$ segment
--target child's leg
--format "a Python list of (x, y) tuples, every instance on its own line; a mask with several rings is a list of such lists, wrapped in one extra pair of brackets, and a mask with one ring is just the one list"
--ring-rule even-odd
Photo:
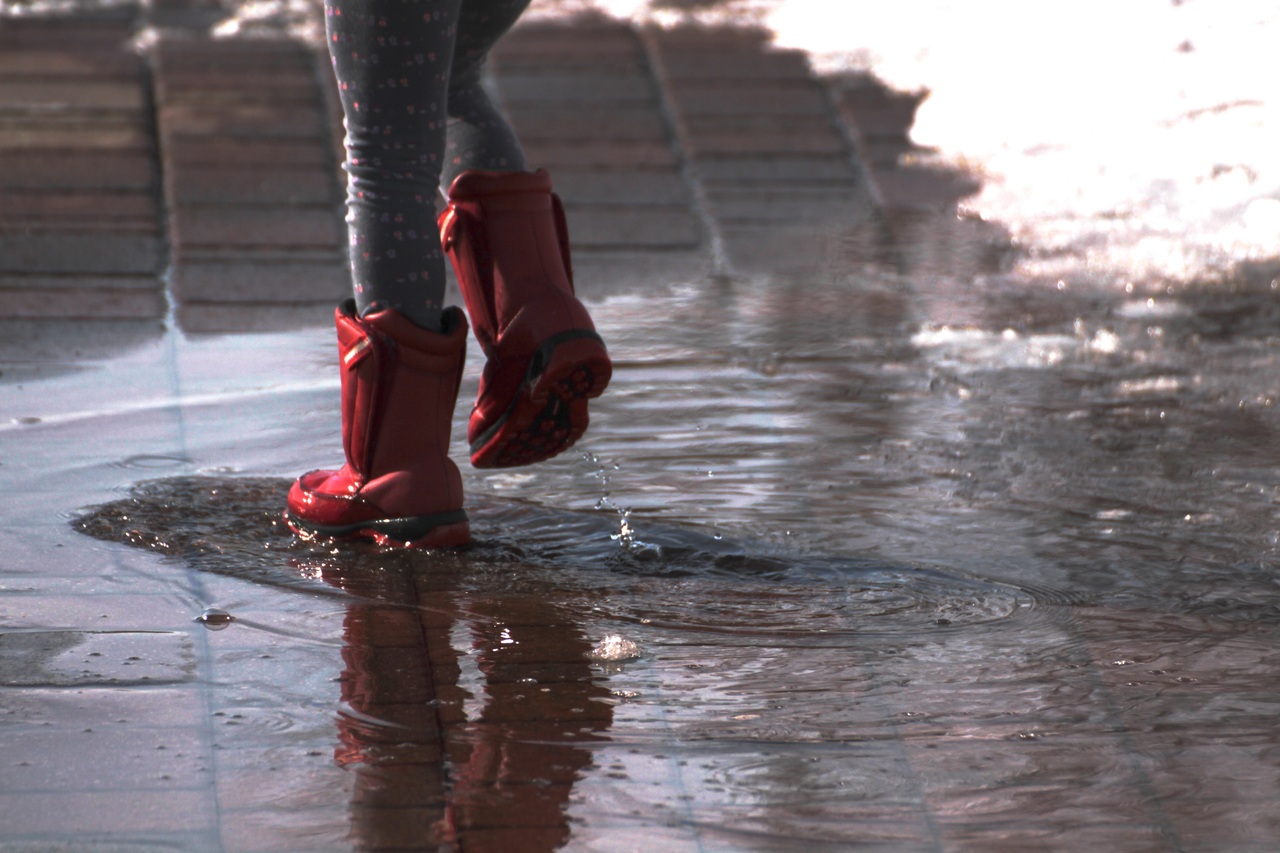
[(439, 329), (445, 283), (444, 264), (433, 210), (444, 158), (449, 81), (463, 0), (325, 0), (327, 38), (342, 101), (346, 130), (348, 189), (347, 215), (354, 290), (358, 316), (391, 307), (424, 328)]
[(481, 68), (490, 48), (524, 8), (526, 0), (464, 0), (450, 87), (448, 149), (443, 174), (448, 182), (450, 204), (441, 219), (446, 250), (452, 260), (476, 336), (488, 356), (467, 430), (474, 466), (507, 467), (533, 463), (554, 456), (572, 445), (588, 427), (587, 401), (601, 393), (610, 380), (612, 363), (586, 309), (574, 294), (567, 227), (563, 209), (546, 172), (528, 173), (513, 133), (480, 87)]
[(445, 146), (448, 87), (461, 0), (326, 0), (327, 32), (347, 126), (348, 218), (355, 299), (344, 302), (334, 315), (339, 347), (344, 466), (308, 472), (295, 482), (288, 497), (287, 524), (304, 536), (369, 538), (382, 543), (418, 547), (455, 547), (470, 541), (460, 473), (447, 453), (469, 327), (461, 309), (443, 311), (444, 265), (434, 211)]
[(516, 134), (491, 101), (480, 83), (484, 64), (492, 47), (517, 20), (529, 4), (530, 0), (463, 0), (450, 79), (447, 111), (449, 116), (446, 155), (443, 167), (443, 186), (448, 187), (459, 173), (468, 169), (499, 171), (521, 171), (526, 169), (526, 162)]

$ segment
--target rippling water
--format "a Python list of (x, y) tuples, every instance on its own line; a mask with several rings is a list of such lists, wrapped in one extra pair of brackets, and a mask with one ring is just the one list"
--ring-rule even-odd
[[(337, 765), (351, 770), (332, 795), (355, 810), (327, 832), (353, 831), (371, 847), (408, 828), (376, 816), (406, 796), (423, 809), (413, 825), (433, 839), (487, 824), (513, 809), (555, 828), (522, 849), (614, 849), (640, 831), (669, 849), (843, 848), (855, 843), (887, 849), (1073, 849), (1083, 838), (1113, 849), (1216, 849), (1214, 832), (1247, 844), (1273, 834), (1276, 606), (1276, 372), (1271, 289), (1204, 290), (1153, 302), (990, 277), (980, 289), (870, 271), (842, 281), (722, 279), (606, 299), (594, 311), (618, 361), (615, 385), (593, 410), (596, 426), (579, 449), (552, 463), (512, 472), (466, 473), (478, 545), (464, 554), (403, 554), (295, 541), (278, 520), (287, 478), (217, 474), (228, 462), (250, 472), (322, 462), (333, 449), (332, 392), (307, 387), (328, 356), (327, 333), (286, 335), (301, 357), (277, 392), (256, 391), (246, 425), (230, 435), (217, 427), (237, 405), (224, 372), (193, 373), (184, 415), (185, 457), (128, 456), (120, 473), (143, 482), (75, 522), (82, 531), (165, 554), (170, 564), (286, 591), (321, 619), (297, 623), (214, 600), (238, 619), (219, 635), (272, 637), (272, 654), (338, 677), (283, 690), (268, 676), (239, 690), (264, 708), (239, 722), (268, 743), (279, 725), (321, 746), (338, 731)], [(184, 343), (196, 365), (205, 349), (251, 363), (280, 342), (248, 337)], [(271, 813), (272, 834), (319, 831), (286, 797)], [(341, 695), (342, 707), (326, 736), (323, 714), (305, 726), (287, 702), (321, 707)], [(627, 661), (592, 660), (592, 650), (609, 637), (635, 645)], [(164, 463), (206, 473), (157, 479)], [(960, 312), (973, 320), (962, 329), (941, 321)]]
[[(2, 575), (6, 619), (68, 638), (67, 624), (190, 637), (206, 749), (175, 785), (214, 790), (215, 824), (227, 849), (782, 850), (1273, 850), (1280, 836), (1275, 647), (1280, 638), (1277, 299), (1271, 273), (1210, 252), (1177, 279), (1117, 277), (1080, 242), (1055, 255), (1046, 241), (995, 258), (959, 220), (946, 214), (900, 224), (890, 263), (865, 257), (852, 239), (828, 265), (785, 274), (725, 274), (594, 293), (593, 312), (617, 362), (614, 385), (593, 408), (594, 428), (577, 450), (547, 464), (511, 472), (465, 472), (477, 544), (465, 553), (408, 554), (292, 538), (278, 515), (293, 475), (339, 459), (331, 329), (191, 339), (176, 330), (82, 371), (4, 387), (3, 472), (12, 495)], [(121, 693), (99, 689), (88, 699), (43, 696), (44, 705), (79, 720), (77, 702), (128, 705)], [(177, 713), (177, 693), (136, 682), (151, 714)], [(666, 14), (725, 6), (693, 1), (661, 4)], [(38, 790), (27, 768), (14, 768), (12, 785)]]

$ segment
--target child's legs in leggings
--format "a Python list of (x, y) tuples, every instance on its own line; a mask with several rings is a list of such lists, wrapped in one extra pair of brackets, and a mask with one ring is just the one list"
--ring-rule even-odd
[[(450, 175), (465, 168), (521, 169), (524, 161), (514, 134), (478, 88), (479, 71), (489, 48), (523, 11), (525, 0), (326, 0), (327, 38), (342, 101), (346, 127), (348, 186), (347, 217), (354, 291), (359, 314), (391, 307), (425, 328), (438, 329), (445, 285), (444, 263), (433, 206), (446, 160), (446, 134), (457, 141)], [(458, 106), (452, 109), (451, 81), (453, 68), (460, 67)], [(448, 115), (456, 109), (460, 114), (451, 131)]]
[(468, 169), (504, 170), (521, 171), (526, 169), (525, 158), (516, 134), (493, 104), (480, 84), (484, 63), (497, 40), (515, 23), (531, 0), (463, 0), (450, 80), (448, 104), (448, 129), (446, 157), (443, 167), (443, 186), (447, 188), (459, 173)]

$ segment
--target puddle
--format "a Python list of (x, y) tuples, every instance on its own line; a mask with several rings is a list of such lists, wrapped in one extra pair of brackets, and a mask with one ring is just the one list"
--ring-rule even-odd
[[(279, 520), (289, 478), (255, 471), (303, 470), (336, 452), (334, 389), (302, 387), (330, 342), (299, 332), (291, 366), (248, 405), (204, 364), (218, 347), (245, 364), (268, 358), (284, 338), (178, 342), (181, 394), (169, 402), (11, 432), (31, 453), (102, 430), (122, 438), (110, 450), (46, 472), (125, 488), (73, 522), (83, 532), (156, 555), (140, 569), (151, 583), (224, 579), (235, 595), (192, 600), (185, 622), (214, 606), (235, 617), (217, 633), (192, 626), (217, 646), (218, 743), (243, 749), (222, 777), (237, 781), (270, 766), (296, 768), (298, 779), (274, 781), (253, 831), (275, 839), (356, 837), (373, 847), (414, 835), (449, 843), (502, 829), (530, 850), (603, 849), (639, 834), (668, 849), (786, 849), (793, 844), (935, 850), (956, 832), (996, 848), (1068, 831), (1109, 846), (1197, 846), (1199, 803), (1231, 802), (1217, 828), (1266, 826), (1273, 788), (1238, 780), (1271, 775), (1277, 605), (1277, 395), (1269, 287), (1207, 285), (1174, 297), (1180, 310), (1132, 316), (1128, 293), (1034, 286), (1009, 275), (958, 291), (935, 279), (850, 276), (841, 280), (718, 279), (600, 301), (593, 312), (617, 360), (615, 387), (593, 407), (594, 429), (577, 451), (530, 470), (464, 473), (477, 545), (465, 553), (411, 554), (295, 540)], [(112, 463), (144, 456), (191, 472)], [(291, 803), (324, 803), (323, 822)], [(949, 306), (959, 303), (972, 322), (953, 324)]]
[[(1280, 836), (1275, 684), (1280, 623), (1280, 428), (1275, 273), (1243, 239), (1236, 254), (1201, 251), (1223, 234), (1213, 221), (1178, 276), (1115, 277), (1110, 265), (1144, 239), (1094, 212), (1084, 223), (1034, 218), (1058, 242), (994, 246), (996, 224), (947, 212), (902, 223), (869, 255), (859, 236), (824, 243), (821, 269), (778, 259), (780, 271), (663, 274), (639, 287), (608, 280), (609, 255), (590, 258), (603, 286), (580, 281), (616, 363), (614, 385), (592, 408), (593, 429), (575, 452), (529, 470), (463, 473), (477, 545), (461, 553), (408, 553), (295, 539), (279, 518), (290, 477), (340, 455), (331, 329), (187, 338), (179, 329), (73, 367), (50, 355), (0, 388), (8, 507), (0, 572), (4, 664), (0, 725), (17, 767), (6, 823), (21, 793), (61, 805), (124, 784), (113, 778), (78, 779), (74, 753), (54, 768), (38, 762), (51, 739), (112, 754), (92, 733), (103, 714), (180, 732), (198, 761), (158, 765), (128, 753), (148, 803), (117, 836), (160, 847), (172, 841), (153, 796), (178, 788), (191, 828), (173, 847), (241, 849), (782, 850), (1273, 849)], [(460, 436), (483, 356), (472, 346), (453, 435)], [(297, 4), (241, 4), (243, 21), (265, 27)], [(1245, 174), (1231, 167), (1187, 191), (1191, 200)], [(987, 200), (1008, 201), (1020, 185), (986, 181)], [(695, 0), (662, 4), (669, 11), (729, 8)], [(1249, 203), (1250, 234), (1272, 214)], [(781, 240), (756, 254), (806, 252)], [(145, 730), (148, 751), (175, 733)], [(102, 834), (67, 829), (90, 849)], [(1054, 149), (1017, 155), (1044, 166)]]
[(188, 681), (194, 676), (195, 664), (194, 651), (185, 635), (158, 632), (46, 631), (0, 632), (0, 681), (7, 685), (30, 687), (55, 686), (133, 686)]

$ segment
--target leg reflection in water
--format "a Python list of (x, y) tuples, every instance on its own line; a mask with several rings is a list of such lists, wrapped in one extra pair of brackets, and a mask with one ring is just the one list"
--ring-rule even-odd
[(385, 562), (325, 571), (326, 579), (363, 599), (349, 606), (344, 623), (344, 664), (337, 761), (356, 774), (351, 812), (354, 847), (363, 850), (454, 850), (553, 851), (569, 841), (568, 807), (574, 783), (593, 762), (593, 747), (604, 741), (613, 716), (608, 690), (594, 681), (588, 657), (591, 646), (565, 609), (550, 602), (461, 591), (467, 560), (454, 556), (424, 571), (424, 561), (388, 567)]

